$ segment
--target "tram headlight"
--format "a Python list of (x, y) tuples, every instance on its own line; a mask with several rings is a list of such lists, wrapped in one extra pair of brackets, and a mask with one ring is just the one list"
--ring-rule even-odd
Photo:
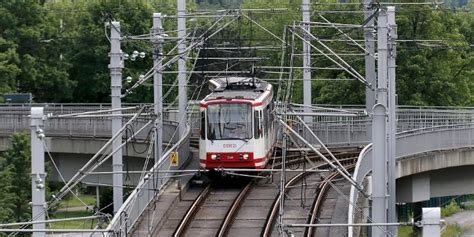
[(249, 156), (248, 154), (244, 154), (243, 157), (244, 160), (248, 160)]
[(212, 154), (211, 157), (212, 160), (216, 160), (217, 159), (217, 155), (216, 154)]

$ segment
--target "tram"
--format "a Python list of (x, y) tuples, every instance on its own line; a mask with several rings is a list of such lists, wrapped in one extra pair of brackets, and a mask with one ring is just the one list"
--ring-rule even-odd
[(272, 153), (272, 149), (276, 139), (274, 117), (273, 89), (271, 84), (256, 78), (242, 77), (213, 78), (209, 83), (213, 87), (213, 91), (200, 102), (200, 128), (199, 149), (200, 166), (207, 169), (226, 168), (250, 168), (261, 169), (266, 166)]

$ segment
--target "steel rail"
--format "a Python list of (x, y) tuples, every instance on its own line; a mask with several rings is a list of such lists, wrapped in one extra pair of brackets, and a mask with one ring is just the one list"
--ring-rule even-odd
[(218, 237), (222, 237), (227, 235), (228, 231), (234, 220), (236, 215), (240, 209), (241, 206), (243, 202), (247, 196), (250, 192), (254, 184), (253, 182), (249, 182), (240, 192), (232, 204), (219, 228), (217, 235)]
[[(229, 208), (217, 232), (216, 236), (226, 236), (233, 222), (236, 215), (240, 209), (243, 202), (255, 184), (252, 180), (241, 190)], [(291, 154), (292, 160), (287, 161), (287, 165), (292, 164), (304, 162), (307, 160), (303, 158), (299, 159), (293, 159), (302, 156), (299, 154)], [(314, 160), (314, 159), (318, 160), (319, 157), (314, 154), (309, 158)], [(264, 171), (258, 171), (264, 173), (270, 172), (266, 170)], [(282, 165), (277, 163), (276, 167), (280, 167)]]
[[(308, 224), (314, 224), (316, 221), (317, 215), (323, 202), (324, 197), (325, 197), (330, 186), (329, 183), (330, 182), (336, 178), (340, 176), (340, 174), (336, 172), (334, 172), (326, 178), (323, 182), (318, 185), (317, 190), (318, 194), (316, 198), (315, 198), (311, 208), (311, 216), (308, 220)], [(310, 237), (314, 236), (315, 227), (311, 226), (307, 226), (305, 230), (304, 236), (309, 237)], [(354, 169), (355, 165), (356, 164), (351, 164), (346, 166), (346, 170)]]
[[(234, 220), (235, 216), (238, 212), (242, 204), (246, 197), (250, 192), (255, 183), (250, 181), (241, 191), (232, 204), (219, 228), (217, 235), (218, 237), (226, 236)], [(295, 159), (294, 158), (300, 157), (300, 154), (294, 154), (290, 155), (293, 159), (289, 160), (285, 163), (290, 164), (300, 163), (308, 161), (305, 158)], [(312, 154), (314, 155), (308, 156), (308, 159), (315, 160), (321, 160), (316, 154)], [(276, 167), (280, 167), (282, 165), (277, 163)]]
[(173, 235), (175, 237), (185, 236), (185, 232), (189, 225), (191, 220), (196, 214), (199, 209), (199, 208), (207, 197), (211, 189), (212, 184), (208, 184), (208, 186), (203, 190), (192, 204), (186, 213), (184, 217), (178, 225)]
[[(262, 232), (262, 236), (266, 237), (271, 236), (272, 229), (273, 227), (274, 221), (279, 210), (280, 195), (279, 194), (275, 200), (274, 200), (271, 211), (270, 211), (265, 223), (264, 228)], [(308, 172), (304, 172), (297, 175), (293, 177), (293, 178), (286, 182), (285, 187), (286, 188), (293, 185), (296, 182), (305, 176), (309, 174)], [(316, 166), (311, 169), (319, 169), (328, 165), (323, 163)], [(288, 188), (284, 190), (288, 191)]]
[[(240, 208), (247, 196), (255, 185), (255, 181), (250, 181), (239, 193), (233, 201), (228, 210), (217, 231), (217, 236), (226, 236), (228, 233), (236, 216), (240, 209)], [(211, 189), (212, 189), (212, 184), (209, 184), (198, 196), (191, 205), (176, 229), (173, 236), (184, 236), (193, 219), (201, 208), (200, 208), (208, 197)], [(312, 160), (321, 161), (320, 157), (316, 154), (312, 154), (306, 158), (294, 159), (302, 156), (299, 154), (292, 154), (289, 156), (293, 159), (288, 160), (286, 164), (289, 165), (304, 162), (308, 159)], [(351, 153), (354, 154), (358, 152), (342, 151), (336, 151), (335, 154), (340, 155), (344, 157)], [(305, 175), (310, 175), (312, 169), (309, 169)], [(277, 163), (276, 167), (280, 167), (282, 165)], [(328, 164), (322, 164), (319, 166), (328, 166)], [(314, 170), (317, 170), (318, 165), (317, 167), (313, 167)], [(259, 171), (265, 173), (269, 171)], [(274, 159), (274, 161), (278, 161), (278, 159)], [(297, 181), (298, 178), (294, 180)], [(289, 186), (292, 184), (291, 182)]]
[[(255, 183), (251, 182), (245, 186), (241, 191), (234, 201), (226, 214), (226, 216), (219, 228), (217, 236), (226, 236), (230, 227), (233, 222), (235, 216), (240, 208), (241, 205), (252, 188)], [(292, 164), (299, 163), (308, 161), (304, 157), (299, 159), (293, 159), (287, 161), (287, 165)], [(311, 154), (313, 155), (306, 157), (311, 160), (321, 161), (320, 157), (316, 154)], [(292, 154), (291, 157), (293, 158), (300, 157), (300, 154)], [(340, 156), (349, 154), (345, 152), (340, 152)], [(277, 167), (281, 166), (281, 164), (276, 164)], [(351, 153), (355, 155), (355, 152)], [(317, 169), (313, 169), (315, 170), (321, 171)], [(306, 171), (309, 173), (312, 171)], [(287, 186), (291, 188), (291, 185)], [(339, 155), (339, 153), (335, 154)]]
[[(263, 231), (262, 232), (262, 236), (267, 237), (271, 236), (271, 234), (276, 216), (278, 211), (279, 211), (279, 207), (278, 203), (280, 202), (280, 196), (278, 196), (274, 201), (273, 206), (266, 220)], [(304, 177), (308, 175), (313, 174), (313, 172), (305, 172), (297, 175), (290, 179), (285, 185), (285, 191), (288, 191), (291, 186), (298, 181)], [(327, 163), (323, 163), (309, 169), (308, 170), (310, 171), (314, 169), (319, 169), (326, 166), (331, 166)], [(354, 158), (350, 158), (346, 159), (340, 161), (343, 162), (355, 160)]]

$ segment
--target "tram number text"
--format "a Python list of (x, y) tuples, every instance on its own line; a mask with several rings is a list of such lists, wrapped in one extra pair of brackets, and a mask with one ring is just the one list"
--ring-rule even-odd
[(223, 148), (236, 148), (237, 145), (235, 144), (223, 144)]

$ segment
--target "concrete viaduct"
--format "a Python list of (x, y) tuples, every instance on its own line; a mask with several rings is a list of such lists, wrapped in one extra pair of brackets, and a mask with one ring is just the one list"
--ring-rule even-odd
[[(418, 202), (434, 197), (474, 193), (474, 140), (474, 108), (444, 108), (399, 106), (397, 113), (397, 160), (396, 164), (397, 188), (397, 202)], [(110, 137), (110, 119), (105, 118), (72, 119), (70, 118), (58, 119), (45, 122), (46, 145), (64, 177), (68, 180)], [(312, 129), (327, 146), (364, 146), (353, 177), (360, 183), (366, 183), (366, 178), (370, 176), (372, 152), (367, 131), (368, 117), (362, 113), (363, 106), (341, 106), (336, 109), (352, 112), (356, 116), (341, 116), (337, 113), (329, 114), (322, 113), (313, 119)], [(0, 118), (0, 152), (7, 148), (10, 133), (29, 130), (28, 106), (0, 106), (2, 116)], [(146, 131), (124, 151), (124, 162), (129, 170), (143, 170), (144, 156), (140, 151), (146, 148)], [(46, 112), (57, 114), (100, 109), (108, 105), (50, 105), (45, 108)], [(173, 110), (166, 114), (163, 140), (171, 144), (177, 142), (175, 136), (176, 124), (173, 120)], [(84, 182), (107, 184), (111, 183), (111, 175), (90, 175)], [(140, 182), (137, 174), (125, 175), (124, 183), (133, 186)], [(348, 212), (350, 222), (358, 219), (357, 210), (351, 208)], [(359, 202), (357, 192), (352, 189), (350, 198), (353, 203)], [(111, 171), (111, 163), (106, 163), (98, 171)], [(59, 181), (58, 173), (49, 174), (49, 179)], [(196, 130), (199, 123), (191, 121), (191, 130)]]

